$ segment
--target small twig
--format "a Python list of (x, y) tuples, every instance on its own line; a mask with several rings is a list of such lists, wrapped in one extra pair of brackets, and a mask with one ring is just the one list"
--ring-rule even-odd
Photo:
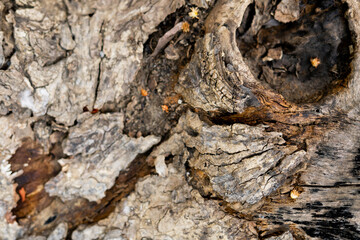
[(183, 22), (179, 22), (171, 29), (167, 32), (160, 38), (156, 47), (154, 51), (151, 55), (151, 57), (155, 57), (174, 37), (178, 32), (182, 30), (182, 28)]
[(187, 33), (182, 33), (176, 41), (175, 40), (174, 46), (176, 46), (178, 42), (185, 38), (186, 34)]

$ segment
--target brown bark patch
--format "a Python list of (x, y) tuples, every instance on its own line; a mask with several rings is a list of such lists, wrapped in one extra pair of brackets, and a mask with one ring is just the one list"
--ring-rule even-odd
[(15, 178), (15, 183), (18, 185), (16, 190), (21, 197), (17, 204), (16, 208), (14, 208), (12, 212), (16, 216), (18, 220), (34, 215), (48, 206), (52, 202), (52, 198), (45, 192), (44, 185), (49, 179), (57, 175), (60, 170), (60, 166), (57, 162), (54, 155), (49, 155), (45, 154), (41, 145), (29, 138), (24, 140), (22, 145), (15, 153), (9, 161), (11, 165), (11, 170), (14, 172), (22, 170), (23, 174)]

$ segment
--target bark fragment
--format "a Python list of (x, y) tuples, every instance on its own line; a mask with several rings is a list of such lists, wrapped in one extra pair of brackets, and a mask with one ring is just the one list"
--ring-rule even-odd
[(282, 0), (278, 5), (275, 12), (274, 18), (278, 21), (285, 23), (292, 22), (298, 20), (300, 16), (300, 10), (299, 1), (297, 0)]
[(95, 115), (88, 118), (84, 117), (83, 122), (77, 126), (70, 129), (68, 138), (64, 144), (64, 153), (72, 157), (58, 160), (62, 167), (62, 171), (53, 179), (48, 182), (45, 187), (46, 191), (52, 196), (58, 196), (64, 201), (75, 199), (82, 196), (90, 201), (98, 201), (105, 197), (105, 191), (112, 187), (119, 172), (126, 169), (131, 161), (140, 153), (144, 153), (160, 141), (160, 137), (152, 136), (142, 137), (135, 139), (122, 134), (123, 124), (123, 114), (119, 113)]
[(266, 133), (264, 126), (254, 127), (250, 127), (246, 125), (236, 124), (229, 126), (208, 126), (200, 121), (197, 117), (188, 112), (186, 117), (188, 125), (185, 129), (189, 129), (192, 134), (184, 133), (184, 142), (187, 147), (196, 149), (189, 161), (190, 167), (203, 172), (208, 176), (215, 192), (227, 202), (238, 202), (242, 204), (253, 204), (259, 201), (265, 196), (269, 195), (276, 190), (293, 171), (302, 163), (306, 162), (305, 151), (298, 151), (295, 146), (286, 146), (284, 141), (281, 136), (281, 133), (272, 132)]

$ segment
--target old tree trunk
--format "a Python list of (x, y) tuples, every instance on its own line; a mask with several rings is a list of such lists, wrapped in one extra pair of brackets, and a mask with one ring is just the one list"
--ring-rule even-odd
[(1, 163), (0, 182), (0, 239), (360, 239), (360, 39), (360, 2), (356, 0), (141, 0), (0, 0), (0, 121), (1, 125), (0, 144)]

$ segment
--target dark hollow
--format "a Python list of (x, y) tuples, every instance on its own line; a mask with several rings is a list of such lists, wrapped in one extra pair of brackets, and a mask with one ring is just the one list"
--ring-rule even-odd
[[(245, 13), (241, 25), (237, 30), (237, 42), (241, 53), (254, 76), (260, 80), (265, 82), (291, 102), (300, 103), (307, 103), (316, 102), (333, 91), (336, 87), (344, 85), (351, 70), (351, 53), (353, 46), (352, 37), (347, 20), (344, 16), (348, 6), (337, 0), (299, 0), (300, 17), (296, 21), (285, 23), (278, 22), (274, 17), (277, 6), (282, 1), (260, 0), (255, 0), (248, 8)], [(282, 52), (282, 57), (271, 60), (267, 58), (270, 49), (274, 49), (278, 52)], [(310, 61), (316, 58), (320, 60), (320, 65), (314, 66)]]

